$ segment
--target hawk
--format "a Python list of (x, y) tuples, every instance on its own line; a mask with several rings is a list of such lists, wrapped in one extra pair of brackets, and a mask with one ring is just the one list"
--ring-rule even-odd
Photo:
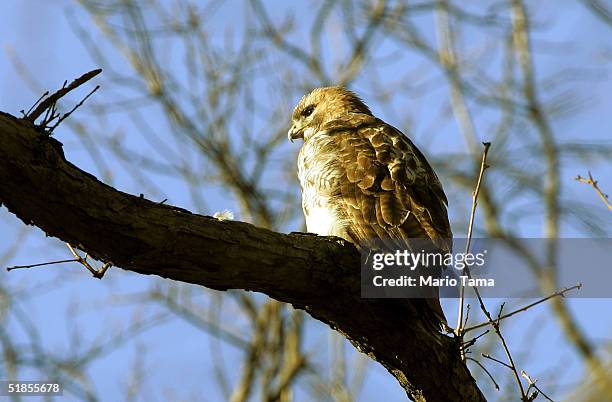
[[(304, 139), (298, 157), (298, 176), (302, 191), (302, 205), (308, 232), (329, 236), (337, 236), (353, 243), (359, 248), (370, 245), (373, 240), (392, 241), (398, 244), (417, 238), (431, 239), (437, 248), (450, 253), (452, 234), (447, 213), (447, 199), (438, 177), (422, 153), (402, 132), (374, 116), (366, 104), (354, 93), (342, 87), (334, 86), (315, 89), (300, 100), (292, 113), (292, 126), (288, 133), (289, 140)], [(442, 328), (448, 328), (436, 292), (435, 298), (427, 299), (428, 304)]]

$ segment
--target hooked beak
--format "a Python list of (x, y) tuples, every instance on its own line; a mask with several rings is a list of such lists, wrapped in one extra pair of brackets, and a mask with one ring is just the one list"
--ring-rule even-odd
[(294, 124), (288, 132), (288, 139), (292, 142), (296, 139), (302, 138), (303, 139), (304, 138), (304, 134), (302, 128), (297, 126)]

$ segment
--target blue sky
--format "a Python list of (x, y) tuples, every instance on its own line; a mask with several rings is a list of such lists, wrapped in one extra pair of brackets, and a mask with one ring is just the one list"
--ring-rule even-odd
[[(74, 333), (78, 334), (84, 345), (103, 336), (110, 329), (124, 328), (137, 317), (152, 316), (160, 312), (158, 306), (126, 304), (118, 295), (146, 290), (157, 280), (113, 268), (103, 281), (92, 280), (79, 266), (65, 266), (0, 274), (1, 280), (14, 288), (30, 288), (40, 284), (45, 291), (35, 298), (19, 301), (30, 318), (44, 334), (44, 345), (59, 354), (70, 351), (74, 346)], [(32, 92), (13, 62), (13, 55), (19, 58), (39, 83), (50, 90), (96, 66), (78, 36), (70, 26), (72, 20), (89, 27), (89, 17), (71, 1), (7, 0), (0, 8), (0, 110), (17, 115), (20, 109), (27, 109), (39, 95)], [(564, 78), (571, 82), (572, 98), (580, 106), (580, 112), (553, 121), (553, 129), (565, 139), (591, 143), (612, 143), (612, 68), (612, 46), (609, 42), (611, 29), (590, 16), (575, 2), (563, 2), (565, 7), (543, 9), (539, 16), (545, 29), (534, 37), (534, 47), (552, 47), (555, 51), (537, 54), (537, 72), (540, 77), (549, 76), (562, 66), (579, 64), (597, 78), (598, 86), (590, 79), (580, 80), (578, 74)], [(210, 337), (184, 321), (168, 318), (166, 322), (142, 333), (137, 338), (95, 362), (90, 369), (95, 388), (104, 401), (122, 400), (122, 385), (129, 376), (135, 354), (144, 354), (148, 378), (142, 400), (186, 399), (215, 401), (220, 399), (209, 360), (212, 345)], [(524, 361), (529, 372), (544, 378), (540, 384), (544, 389), (551, 377), (546, 372), (563, 368), (560, 383), (571, 384), (579, 378), (582, 366), (565, 341), (556, 324), (549, 319), (549, 308), (542, 306), (527, 313), (521, 326), (508, 325), (511, 346)], [(437, 124), (436, 114), (423, 99), (402, 99), (394, 113), (372, 102), (367, 87), (355, 86), (372, 105), (372, 109), (391, 124), (403, 126), (403, 110), (410, 110), (417, 144), (435, 144), (441, 150), (455, 148), (460, 141), (454, 121)], [(64, 143), (67, 158), (81, 168), (127, 192), (138, 193), (138, 184), (125, 174), (117, 161), (109, 158), (112, 177), (101, 171), (68, 127), (63, 125), (55, 135)], [(579, 318), (580, 323), (597, 343), (609, 345), (612, 317), (606, 313), (612, 306), (610, 300), (572, 300), (569, 305)], [(592, 165), (565, 165), (562, 174), (564, 193), (582, 199), (595, 209), (604, 208), (591, 189), (571, 179), (591, 168), (605, 190), (612, 192), (612, 171), (610, 163)], [(18, 252), (6, 265), (12, 265), (66, 258), (66, 251), (58, 240), (46, 238), (38, 229), (31, 229)], [(383, 368), (371, 362), (369, 375), (361, 400), (404, 400), (404, 392)], [(327, 362), (330, 334), (322, 324), (312, 322), (309, 327), (307, 342), (317, 353), (316, 361)], [(183, 185), (161, 175), (153, 178), (164, 190), (171, 203), (188, 208), (195, 207)], [(0, 212), (0, 251), (16, 236), (23, 225), (3, 208)], [(207, 194), (207, 213), (227, 208), (236, 210), (235, 204), (220, 191)], [(212, 22), (221, 30), (241, 9), (237, 6), (223, 8)], [(536, 237), (541, 236), (541, 223), (536, 217), (520, 225), (522, 235)], [(237, 350), (228, 346), (220, 346), (229, 367), (236, 364), (239, 357)], [(127, 133), (125, 144), (137, 149), (148, 149), (141, 137)], [(121, 131), (123, 122), (118, 115), (117, 120), (95, 122), (109, 131)], [(126, 62), (110, 49), (107, 55), (117, 70), (126, 69)], [(284, 14), (279, 1), (268, 4), (274, 18), (281, 18)], [(99, 102), (111, 98), (112, 88), (104, 86), (95, 96)], [(301, 18), (312, 18), (307, 1), (297, 4)], [(465, 216), (465, 199), (450, 210), (452, 216)], [(484, 140), (491, 127), (484, 117), (477, 128)], [(582, 235), (574, 226), (564, 225), (564, 236)], [(427, 97), (447, 96), (445, 88), (436, 88)], [(446, 301), (447, 316), (454, 317), (454, 303)], [(14, 339), (26, 341), (25, 335), (15, 326)], [(299, 222), (293, 220), (285, 230), (299, 230)], [(545, 95), (564, 97), (552, 87)], [(429, 127), (436, 127), (436, 136), (428, 137)], [(298, 31), (294, 39), (298, 41), (308, 33)], [(169, 387), (177, 388), (178, 395), (169, 393)], [(556, 395), (563, 395), (569, 389), (560, 389)], [(283, 150), (297, 152), (288, 144)], [(271, 172), (272, 177), (282, 177), (278, 172)], [(530, 199), (524, 199), (526, 208), (530, 206)], [(92, 35), (99, 35), (95, 28), (91, 27)], [(99, 309), (100, 302), (108, 306)]]

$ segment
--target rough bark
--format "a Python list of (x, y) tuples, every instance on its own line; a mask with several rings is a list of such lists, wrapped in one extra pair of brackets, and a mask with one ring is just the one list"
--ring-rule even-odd
[(340, 332), (361, 351), (382, 364), (396, 377), (411, 399), (419, 401), (484, 401), (483, 396), (465, 365), (460, 361), (456, 343), (450, 337), (429, 331), (419, 315), (418, 302), (407, 300), (367, 300), (360, 297), (359, 254), (353, 246), (339, 239), (300, 234), (281, 234), (242, 222), (218, 220), (121, 192), (99, 181), (66, 160), (60, 143), (34, 127), (31, 123), (0, 112), (0, 202), (25, 223), (39, 227), (47, 234), (75, 245), (97, 258), (127, 270), (200, 285), (215, 289), (242, 289), (259, 292), (303, 310)]

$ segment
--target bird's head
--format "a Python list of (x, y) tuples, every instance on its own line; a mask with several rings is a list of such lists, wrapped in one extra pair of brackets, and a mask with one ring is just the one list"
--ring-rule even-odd
[(371, 111), (357, 95), (343, 87), (336, 86), (315, 89), (303, 97), (294, 109), (292, 116), (292, 126), (288, 133), (288, 138), (292, 141), (299, 138), (307, 140), (311, 134), (316, 133), (322, 125), (330, 121), (346, 117), (352, 113), (359, 113), (371, 115)]

